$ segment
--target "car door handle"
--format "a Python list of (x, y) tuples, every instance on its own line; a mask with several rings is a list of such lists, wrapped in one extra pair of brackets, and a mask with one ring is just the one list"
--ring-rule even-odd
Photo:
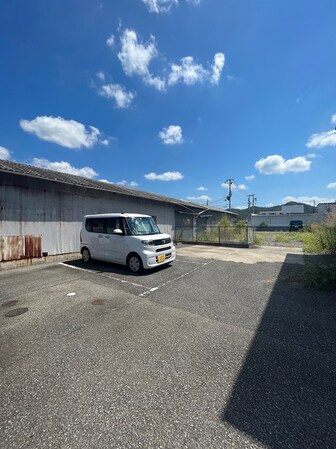
[(110, 239), (110, 236), (105, 236), (106, 239)]
[(104, 237), (101, 235), (96, 236), (99, 238), (100, 238)]

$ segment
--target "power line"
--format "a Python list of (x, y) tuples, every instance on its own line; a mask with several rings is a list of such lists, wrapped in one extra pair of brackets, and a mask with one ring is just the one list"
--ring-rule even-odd
[(217, 204), (222, 202), (227, 198), (225, 197), (221, 197), (221, 198), (211, 201), (209, 201), (209, 204)]

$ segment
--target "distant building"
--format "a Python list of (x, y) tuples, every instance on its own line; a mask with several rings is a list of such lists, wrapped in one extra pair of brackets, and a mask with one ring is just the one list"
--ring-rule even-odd
[(265, 216), (271, 216), (282, 215), (282, 214), (281, 210), (275, 210), (269, 211), (265, 210), (267, 211), (260, 211), (258, 215)]
[(302, 204), (296, 204), (294, 205), (284, 205), (278, 210), (264, 211), (258, 214), (252, 214), (248, 224), (260, 230), (265, 229), (276, 231), (276, 230), (283, 231), (288, 231), (291, 220), (302, 221), (303, 226), (316, 222), (322, 222), (327, 216), (326, 210), (321, 209), (321, 213), (305, 213), (305, 206)]
[(274, 216), (290, 214), (303, 214), (304, 212), (304, 205), (302, 204), (297, 204), (295, 205), (284, 205), (278, 210), (268, 210), (260, 211), (259, 215), (266, 216)]
[(320, 213), (327, 213), (336, 211), (336, 200), (335, 202), (325, 203), (319, 203), (317, 206), (317, 212)]
[(285, 205), (281, 206), (281, 213), (284, 214), (303, 214), (304, 212), (304, 205), (302, 204), (298, 204), (296, 205)]

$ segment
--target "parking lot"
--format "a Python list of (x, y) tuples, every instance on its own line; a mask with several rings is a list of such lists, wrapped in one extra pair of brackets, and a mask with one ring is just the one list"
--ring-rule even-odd
[[(181, 248), (175, 263), (136, 276), (119, 266), (97, 262), (86, 265), (77, 259), (0, 272), (1, 400), (0, 423), (3, 448), (272, 448), (281, 449), (317, 447), (332, 448), (336, 446), (335, 374), (336, 310), (334, 292), (308, 292), (288, 281), (288, 276), (300, 267), (297, 253), (284, 250), (283, 262), (243, 258), (244, 262), (227, 251), (202, 253)], [(5, 315), (19, 308), (29, 310), (12, 318)]]

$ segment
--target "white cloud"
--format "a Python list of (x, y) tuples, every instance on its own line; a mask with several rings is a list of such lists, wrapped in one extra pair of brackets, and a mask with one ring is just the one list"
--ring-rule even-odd
[[(248, 190), (247, 186), (244, 184), (236, 184), (232, 183), (231, 185), (231, 189), (233, 190), (237, 190), (241, 191)], [(230, 187), (228, 186), (230, 185), (226, 182), (222, 182), (224, 183), (221, 183), (221, 187), (226, 188)]]
[(147, 180), (151, 180), (170, 181), (175, 181), (183, 179), (184, 175), (177, 171), (172, 171), (174, 172), (166, 172), (161, 174), (157, 174), (152, 172), (145, 175), (144, 176)]
[(187, 200), (192, 201), (205, 201), (203, 202), (211, 201), (211, 197), (210, 197), (206, 195), (202, 195), (200, 196), (189, 196), (188, 195)]
[(37, 167), (44, 168), (56, 171), (74, 175), (85, 177), (91, 179), (96, 178), (97, 174), (91, 167), (76, 168), (70, 165), (70, 163), (64, 161), (58, 162), (51, 162), (46, 159), (40, 158), (33, 158), (33, 165)]
[(0, 159), (7, 160), (9, 160), (11, 158), (11, 154), (10, 152), (7, 148), (0, 146)]
[(115, 183), (118, 185), (124, 186), (125, 187), (134, 188), (138, 186), (138, 183), (134, 181), (129, 182), (125, 180), (122, 180), (122, 181)]
[(240, 209), (241, 210), (246, 209), (246, 205), (240, 205), (236, 206), (235, 204), (235, 209)]
[[(172, 9), (172, 7), (176, 5), (177, 7), (179, 4), (179, 0), (142, 0), (143, 2), (151, 13), (170, 13)], [(195, 6), (200, 5), (202, 0), (186, 0), (186, 2), (190, 4)]]
[(291, 196), (287, 196), (282, 199), (282, 203), (285, 203), (293, 201), (295, 202), (304, 203), (312, 205), (313, 204), (317, 204), (321, 202), (334, 202), (334, 199), (324, 197), (312, 196), (297, 196), (299, 197)]
[(174, 85), (181, 82), (188, 86), (203, 82), (207, 80), (213, 84), (218, 84), (225, 61), (225, 57), (223, 53), (216, 53), (214, 57), (214, 62), (210, 70), (208, 70), (201, 64), (197, 64), (192, 56), (182, 57), (179, 64), (171, 64), (171, 70), (168, 76), (168, 80), (167, 81), (168, 85)]
[(242, 191), (248, 190), (247, 186), (244, 184), (238, 184), (237, 186), (237, 190)]
[(113, 48), (115, 44), (115, 37), (112, 33), (111, 35), (106, 41), (106, 45)]
[(61, 117), (43, 116), (39, 116), (32, 120), (20, 120), (20, 125), (23, 130), (36, 136), (40, 139), (45, 141), (52, 142), (61, 146), (72, 149), (89, 148), (98, 143), (98, 139), (100, 135), (100, 131), (91, 125), (87, 130), (83, 124), (72, 120), (66, 120)]
[(201, 186), (196, 189), (199, 191), (206, 191), (209, 189), (205, 188), (207, 187)]
[(178, 5), (178, 0), (142, 0), (143, 2), (147, 7), (150, 13), (169, 13), (171, 10), (172, 6), (177, 5)]
[(336, 131), (332, 130), (333, 131), (323, 132), (318, 134), (318, 133), (313, 134), (309, 139), (306, 145), (309, 148), (320, 148), (328, 146), (336, 146)]
[(336, 189), (336, 182), (332, 182), (328, 184), (327, 187), (329, 189)]
[[(157, 57), (159, 54), (156, 44), (155, 38), (152, 34), (146, 43), (140, 41), (135, 30), (125, 29), (120, 38), (121, 48), (118, 56), (125, 74), (129, 76), (137, 75), (140, 76), (145, 84), (155, 87), (158, 91), (165, 91), (167, 85), (172, 86), (178, 83), (183, 83), (188, 86), (207, 81), (214, 85), (218, 84), (220, 80), (221, 74), (225, 61), (225, 57), (223, 53), (219, 52), (215, 54), (213, 64), (206, 69), (203, 65), (195, 62), (192, 56), (181, 57), (180, 64), (170, 63), (170, 69), (164, 68), (163, 73), (168, 73), (168, 75), (160, 76), (153, 75), (150, 71), (150, 65), (153, 59)], [(151, 2), (155, 6), (158, 2)]]
[(174, 145), (183, 143), (182, 130), (181, 126), (175, 125), (171, 125), (167, 128), (163, 128), (163, 130), (159, 132), (159, 136), (165, 145)]
[(319, 157), (321, 157), (316, 154), (317, 153), (310, 153), (305, 156), (307, 159), (315, 159)]
[(261, 159), (255, 163), (255, 167), (260, 173), (265, 174), (276, 174), (295, 173), (308, 171), (310, 169), (311, 161), (309, 161), (304, 157), (298, 157), (291, 159), (285, 160), (282, 156), (278, 155), (271, 155)]
[(105, 76), (104, 72), (101, 71), (96, 73), (97, 79), (98, 77), (101, 81), (105, 81)]
[(245, 176), (245, 178), (247, 181), (251, 181), (255, 179), (255, 175), (251, 174), (253, 175)]
[(143, 79), (146, 84), (154, 87), (158, 90), (160, 91), (164, 91), (166, 88), (166, 81), (163, 79), (159, 77), (155, 77), (150, 74)]
[(209, 72), (200, 64), (195, 64), (192, 56), (188, 56), (181, 59), (181, 65), (173, 64), (171, 66), (171, 71), (168, 77), (168, 85), (174, 85), (178, 83), (178, 82), (182, 82), (187, 85), (192, 85), (198, 82), (202, 82), (209, 76)]
[(214, 62), (212, 66), (212, 74), (210, 80), (213, 84), (218, 84), (220, 80), (222, 70), (224, 66), (225, 61), (225, 57), (223, 53), (216, 53), (214, 57)]
[[(318, 133), (313, 134), (309, 139), (306, 145), (309, 148), (320, 148), (328, 146), (336, 146), (336, 129), (330, 131)], [(331, 118), (331, 124), (336, 125), (336, 114), (334, 114)]]
[(105, 179), (101, 179), (98, 181), (110, 184), (114, 184), (119, 185), (130, 188), (136, 188), (138, 185), (138, 183), (134, 181), (129, 182), (125, 180), (123, 180), (119, 182), (114, 183), (114, 182), (109, 181)]
[(121, 62), (123, 70), (127, 75), (131, 76), (135, 74), (145, 77), (150, 75), (149, 69), (149, 65), (152, 59), (158, 55), (154, 36), (151, 36), (149, 42), (145, 44), (138, 43), (138, 38), (136, 32), (126, 28), (121, 38), (121, 50), (118, 54), (118, 57)]
[(121, 85), (117, 84), (107, 84), (100, 87), (99, 94), (102, 96), (110, 99), (114, 99), (116, 104), (116, 108), (128, 108), (131, 104), (133, 100), (136, 96), (135, 92), (126, 91)]

